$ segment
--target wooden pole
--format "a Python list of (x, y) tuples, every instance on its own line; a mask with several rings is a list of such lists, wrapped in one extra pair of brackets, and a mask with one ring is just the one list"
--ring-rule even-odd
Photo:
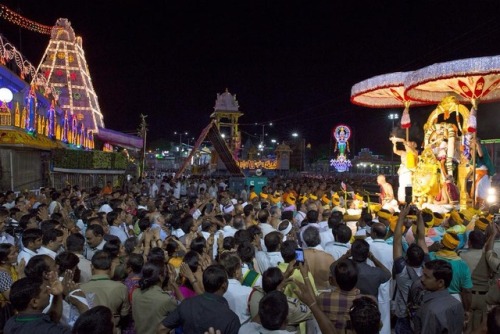
[(146, 151), (147, 128), (147, 124), (146, 121), (147, 115), (140, 114), (140, 118), (141, 116), (141, 121), (139, 131), (140, 136), (143, 138), (143, 150), (141, 168), (140, 172), (140, 176), (142, 179), (145, 175), (145, 169)]
[(477, 190), (476, 189), (476, 170), (475, 172), (476, 166), (476, 132), (472, 133), (471, 141), (472, 147), (471, 146), (472, 164), (472, 206), (474, 209), (475, 205), (475, 199)]

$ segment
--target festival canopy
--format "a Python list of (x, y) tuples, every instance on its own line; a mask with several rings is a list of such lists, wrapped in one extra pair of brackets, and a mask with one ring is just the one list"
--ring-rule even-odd
[(405, 89), (404, 85), (405, 79), (410, 72), (396, 72), (387, 74), (376, 76), (360, 82), (354, 85), (351, 90), (351, 103), (359, 105), (374, 108), (391, 108), (403, 106), (406, 101), (411, 101), (405, 94)]
[(500, 56), (470, 58), (434, 64), (410, 73), (405, 80), (406, 95), (411, 99), (429, 103), (438, 103), (452, 92), (458, 94), (458, 101), (463, 102), (470, 103), (474, 100), (481, 100), (481, 102), (492, 102), (500, 100), (500, 90), (497, 89), (500, 83)]
[(413, 72), (407, 76), (405, 82), (406, 94), (411, 98), (416, 100), (425, 102), (436, 103), (448, 96), (453, 92), (458, 95), (457, 99), (462, 102), (472, 103), (472, 107), (468, 122), (468, 131), (472, 133), (476, 132), (476, 112), (478, 102), (491, 102), (500, 100), (500, 90), (497, 89), (500, 83), (500, 56), (487, 57), (471, 58), (435, 64)]
[(353, 86), (351, 90), (351, 102), (358, 105), (375, 108), (384, 108), (405, 107), (401, 122), (402, 128), (409, 128), (411, 124), (409, 116), (409, 110), (410, 104), (414, 106), (421, 106), (429, 104), (429, 102), (416, 101), (410, 98), (406, 95), (404, 82), (406, 78), (411, 72), (396, 72), (373, 77), (358, 83)]

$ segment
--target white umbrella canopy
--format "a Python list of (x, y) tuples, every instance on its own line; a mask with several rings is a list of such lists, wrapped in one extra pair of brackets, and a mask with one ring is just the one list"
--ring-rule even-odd
[[(406, 77), (413, 72), (396, 72), (392, 73), (376, 76), (360, 82), (354, 85), (351, 90), (351, 102), (357, 105), (374, 108), (384, 108), (405, 107), (401, 119), (401, 127), (407, 130), (411, 125), (409, 110), (410, 105), (415, 106), (423, 106), (431, 103), (411, 99), (406, 94), (404, 85)], [(407, 141), (408, 139), (408, 131), (407, 132)]]
[(423, 102), (411, 99), (405, 93), (405, 87), (404, 85), (406, 77), (413, 72), (396, 72), (377, 76), (376, 76), (360, 82), (352, 86), (351, 93), (351, 102), (357, 105), (374, 108), (388, 108), (401, 107), (405, 105), (405, 102), (409, 102), (413, 105), (426, 105), (430, 103), (426, 102)]
[(438, 103), (444, 98), (450, 95), (450, 93), (456, 93), (458, 101), (463, 103), (488, 102), (500, 101), (500, 89), (498, 89), (500, 84), (500, 56), (492, 56), (488, 57), (470, 58), (434, 64), (415, 71), (410, 73), (406, 76), (404, 84), (408, 98), (419, 101), (430, 103)]

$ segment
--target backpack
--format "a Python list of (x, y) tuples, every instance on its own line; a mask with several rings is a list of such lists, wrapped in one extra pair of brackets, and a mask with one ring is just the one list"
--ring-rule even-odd
[(420, 307), (421, 307), (424, 295), (427, 293), (421, 282), (420, 278), (412, 267), (407, 266), (406, 268), (409, 275), (412, 280), (412, 284), (411, 284), (408, 296), (407, 305), (407, 311), (410, 322), (412, 329), (414, 329), (414, 325), (413, 321), (416, 314)]
[(399, 288), (395, 275), (393, 278), (396, 284), (392, 298), (391, 303), (391, 311), (396, 314), (397, 310), (406, 310), (407, 315), (411, 318), (415, 315), (417, 309), (421, 302), (421, 287), (420, 278), (412, 267), (406, 265), (405, 268), (407, 274), (411, 281), (410, 288), (408, 291), (408, 296), (404, 296)]

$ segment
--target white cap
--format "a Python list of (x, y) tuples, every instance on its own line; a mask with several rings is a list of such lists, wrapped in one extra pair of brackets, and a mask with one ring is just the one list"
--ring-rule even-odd
[[(282, 220), (278, 226), (278, 231), (282, 234), (286, 236), (290, 232), (292, 228), (292, 224), (291, 222), (287, 220)], [(282, 224), (288, 222), (288, 226), (283, 230), (281, 230), (279, 229)]]
[(234, 209), (234, 207), (231, 203), (231, 205), (225, 206), (223, 210), (225, 214), (231, 213)]

